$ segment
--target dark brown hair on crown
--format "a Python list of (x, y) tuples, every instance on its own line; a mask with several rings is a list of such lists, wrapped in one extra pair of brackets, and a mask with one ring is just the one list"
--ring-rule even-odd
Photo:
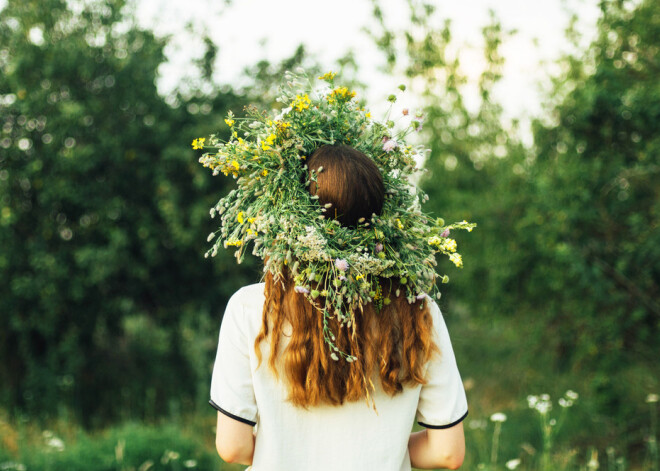
[(332, 204), (326, 214), (336, 219), (344, 226), (349, 227), (357, 225), (360, 218), (370, 219), (373, 214), (380, 214), (383, 206), (385, 192), (383, 178), (379, 169), (373, 161), (363, 153), (351, 147), (343, 145), (324, 145), (316, 150), (309, 159), (307, 164), (310, 172), (315, 171), (322, 167), (322, 171), (317, 174), (316, 182), (312, 181), (310, 185), (310, 193), (319, 197), (318, 201), (321, 205)]

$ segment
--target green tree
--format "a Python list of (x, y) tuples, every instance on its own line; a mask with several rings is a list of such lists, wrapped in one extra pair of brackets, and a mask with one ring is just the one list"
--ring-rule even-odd
[[(465, 268), (457, 269), (441, 260), (441, 269), (448, 272), (451, 282), (442, 288), (448, 295), (443, 298), (442, 304), (451, 304), (451, 311), (491, 317), (502, 313), (501, 302), (491, 302), (501, 297), (502, 281), (508, 278), (512, 267), (511, 241), (507, 235), (520, 216), (515, 204), (521, 197), (519, 191), (525, 180), (522, 176), (523, 165), (531, 152), (520, 143), (518, 121), (506, 122), (501, 105), (493, 99), (493, 90), (500, 80), (504, 61), (499, 50), (501, 45), (513, 32), (504, 31), (492, 12), (490, 22), (482, 29), (483, 49), (485, 67), (477, 84), (469, 84), (462, 70), (449, 19), (441, 22), (436, 7), (429, 3), (409, 2), (412, 27), (400, 33), (390, 31), (377, 4), (374, 13), (382, 28), (374, 32), (375, 40), (384, 51), (391, 71), (408, 77), (414, 92), (420, 94), (424, 103), (421, 139), (431, 151), (424, 165), (427, 171), (420, 183), (430, 196), (427, 208), (450, 221), (466, 219), (479, 225), (468, 237), (464, 234), (457, 236), (466, 241), (459, 248), (465, 259)], [(465, 97), (468, 87), (476, 85), (479, 101), (477, 107), (468, 107)], [(395, 44), (405, 44), (405, 54), (396, 53)], [(475, 297), (475, 288), (481, 294)]]
[[(249, 277), (249, 267), (239, 272), (224, 253), (213, 263), (202, 258), (207, 246), (204, 237), (214, 228), (207, 211), (217, 200), (225, 183), (202, 170), (189, 144), (194, 137), (226, 129), (221, 119), (228, 108), (241, 109), (243, 101), (231, 89), (165, 98), (158, 95), (155, 82), (166, 42), (137, 27), (124, 13), (123, 0), (86, 2), (82, 11), (72, 12), (64, 0), (30, 1), (10, 0), (0, 15), (0, 306), (3, 327), (0, 332), (0, 401), (4, 406), (34, 414), (53, 414), (70, 409), (90, 424), (108, 418), (154, 416), (203, 403), (219, 320), (226, 298)], [(211, 47), (206, 62), (214, 60)]]
[(529, 306), (542, 305), (541, 315), (561, 365), (588, 372), (588, 377), (604, 409), (630, 413), (636, 407), (630, 397), (630, 381), (640, 386), (633, 394), (640, 405), (644, 394), (658, 387), (657, 340), (660, 329), (660, 189), (658, 182), (660, 167), (660, 72), (657, 52), (660, 48), (660, 3), (645, 0), (636, 5), (620, 1), (601, 1), (602, 15), (598, 25), (598, 36), (584, 56), (566, 58), (567, 72), (556, 81), (555, 94), (560, 97), (553, 110), (550, 123), (536, 122), (534, 128), (536, 160), (529, 168), (529, 199), (525, 204), (525, 213), (517, 228), (517, 250), (531, 261), (518, 275), (524, 282), (524, 297)]
[[(660, 4), (652, 1), (630, 2), (603, 0), (597, 38), (590, 47), (562, 60), (564, 72), (554, 79), (547, 106), (547, 115), (533, 123), (534, 145), (526, 149), (520, 142), (517, 122), (507, 123), (491, 94), (501, 75), (500, 43), (508, 37), (494, 18), (483, 30), (485, 68), (478, 85), (481, 103), (475, 112), (467, 107), (464, 98), (466, 83), (452, 41), (450, 22), (436, 28), (434, 6), (410, 1), (413, 28), (400, 33), (389, 30), (376, 4), (375, 15), (382, 28), (372, 33), (392, 69), (406, 74), (424, 96), (425, 111), (424, 139), (432, 147), (423, 184), (430, 195), (430, 207), (449, 220), (465, 218), (479, 224), (460, 247), (466, 266), (460, 274), (448, 266), (451, 313), (461, 315), (477, 330), (487, 332), (484, 346), (464, 345), (458, 348), (492, 358), (500, 350), (493, 337), (506, 328), (518, 334), (510, 339), (518, 354), (508, 355), (506, 367), (491, 365), (496, 371), (504, 370), (494, 381), (500, 383), (517, 373), (516, 384), (506, 384), (508, 398), (521, 385), (523, 374), (548, 388), (569, 378), (584, 394), (594, 423), (603, 424), (595, 433), (620, 432), (621, 423), (637, 426), (647, 420), (642, 398), (658, 388), (657, 339), (660, 329), (660, 274), (658, 174), (660, 167), (660, 70), (657, 63), (660, 46)], [(395, 45), (405, 43), (405, 54), (398, 53)], [(642, 436), (629, 435), (630, 442), (640, 443)]]

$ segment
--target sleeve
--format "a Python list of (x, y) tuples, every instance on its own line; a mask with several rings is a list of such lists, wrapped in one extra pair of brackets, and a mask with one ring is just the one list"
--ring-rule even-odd
[(420, 425), (427, 428), (436, 429), (450, 428), (464, 420), (468, 413), (467, 399), (455, 358), (448, 332), (442, 315), (436, 303), (431, 300), (430, 311), (433, 319), (434, 339), (441, 353), (433, 356), (429, 362), (427, 373), (427, 384), (422, 385), (417, 412), (417, 420)]
[(210, 394), (210, 404), (218, 411), (234, 419), (252, 426), (256, 425), (257, 415), (257, 408), (253, 385), (249, 353), (250, 346), (245, 334), (244, 311), (237, 292), (230, 300), (225, 311), (220, 330), (217, 354), (213, 369)]

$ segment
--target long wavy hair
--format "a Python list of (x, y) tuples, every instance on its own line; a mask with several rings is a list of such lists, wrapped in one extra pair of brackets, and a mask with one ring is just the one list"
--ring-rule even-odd
[[(433, 354), (439, 352), (432, 338), (432, 320), (426, 299), (411, 304), (402, 296), (396, 296), (396, 292), (405, 292), (398, 279), (380, 279), (382, 296), (390, 299), (391, 303), (378, 309), (373, 303), (366, 304), (361, 311), (354, 313), (354, 323), (349, 328), (334, 317), (329, 322), (329, 327), (335, 336), (335, 345), (344, 352), (358, 358), (352, 362), (332, 360), (323, 336), (324, 323), (320, 308), (326, 301), (321, 296), (313, 304), (294, 289), (294, 281), (286, 271), (278, 280), (268, 272), (265, 277), (265, 299), (261, 332), (256, 337), (254, 346), (260, 365), (262, 360), (261, 343), (266, 340), (270, 342), (269, 366), (276, 376), (283, 372), (288, 386), (289, 400), (296, 406), (307, 407), (325, 403), (335, 405), (367, 398), (374, 387), (371, 378), (378, 377), (384, 391), (392, 396), (402, 391), (404, 385), (425, 384), (425, 365)], [(308, 167), (313, 170), (323, 165), (323, 172), (319, 173), (315, 184), (311, 185), (310, 192), (319, 196), (320, 205), (330, 203), (334, 209), (334, 217), (345, 226), (355, 225), (361, 217), (370, 218), (372, 214), (379, 214), (383, 206), (384, 190), (382, 176), (377, 166), (364, 154), (348, 146), (322, 146), (309, 158)], [(286, 346), (280, 351), (284, 334), (290, 338)]]

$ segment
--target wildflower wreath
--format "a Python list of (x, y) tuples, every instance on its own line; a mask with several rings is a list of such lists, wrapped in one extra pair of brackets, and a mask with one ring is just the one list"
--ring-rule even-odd
[[(377, 122), (356, 101), (354, 92), (343, 86), (335, 86), (335, 73), (328, 73), (318, 78), (325, 84), (316, 88), (307, 76), (288, 73), (278, 101), (286, 107), (275, 117), (248, 106), (245, 118), (237, 118), (230, 111), (225, 122), (232, 130), (231, 138), (226, 143), (214, 135), (193, 140), (193, 148), (206, 150), (199, 160), (215, 174), (233, 175), (238, 186), (209, 210), (211, 216), (220, 215), (221, 227), (207, 238), (214, 243), (205, 256), (215, 256), (221, 246), (234, 247), (237, 260), (241, 263), (250, 242), (253, 254), (265, 261), (264, 272), (271, 272), (277, 280), (286, 267), (295, 282), (295, 289), (317, 307), (324, 320), (324, 337), (333, 360), (341, 357), (350, 362), (357, 359), (337, 348), (328, 321), (335, 316), (349, 329), (355, 317), (365, 303), (373, 302), (378, 309), (392, 301), (383, 295), (379, 279), (398, 278), (409, 302), (423, 299), (427, 294), (441, 297), (436, 281), (448, 282), (448, 277), (436, 274), (436, 253), (445, 254), (459, 268), (463, 264), (455, 240), (449, 237), (452, 229), (472, 230), (475, 225), (465, 221), (448, 225), (422, 212), (421, 203), (429, 198), (411, 183), (410, 178), (417, 171), (415, 158), (426, 150), (405, 144), (405, 136), (421, 128), (421, 116), (412, 117), (405, 130), (395, 133), (393, 121)], [(356, 227), (345, 227), (326, 213), (329, 208), (321, 206), (308, 188), (323, 168), (308, 169), (305, 160), (319, 147), (328, 144), (345, 144), (372, 158), (382, 173), (386, 194), (381, 214), (359, 220)], [(388, 99), (393, 103), (397, 98), (393, 95)]]

